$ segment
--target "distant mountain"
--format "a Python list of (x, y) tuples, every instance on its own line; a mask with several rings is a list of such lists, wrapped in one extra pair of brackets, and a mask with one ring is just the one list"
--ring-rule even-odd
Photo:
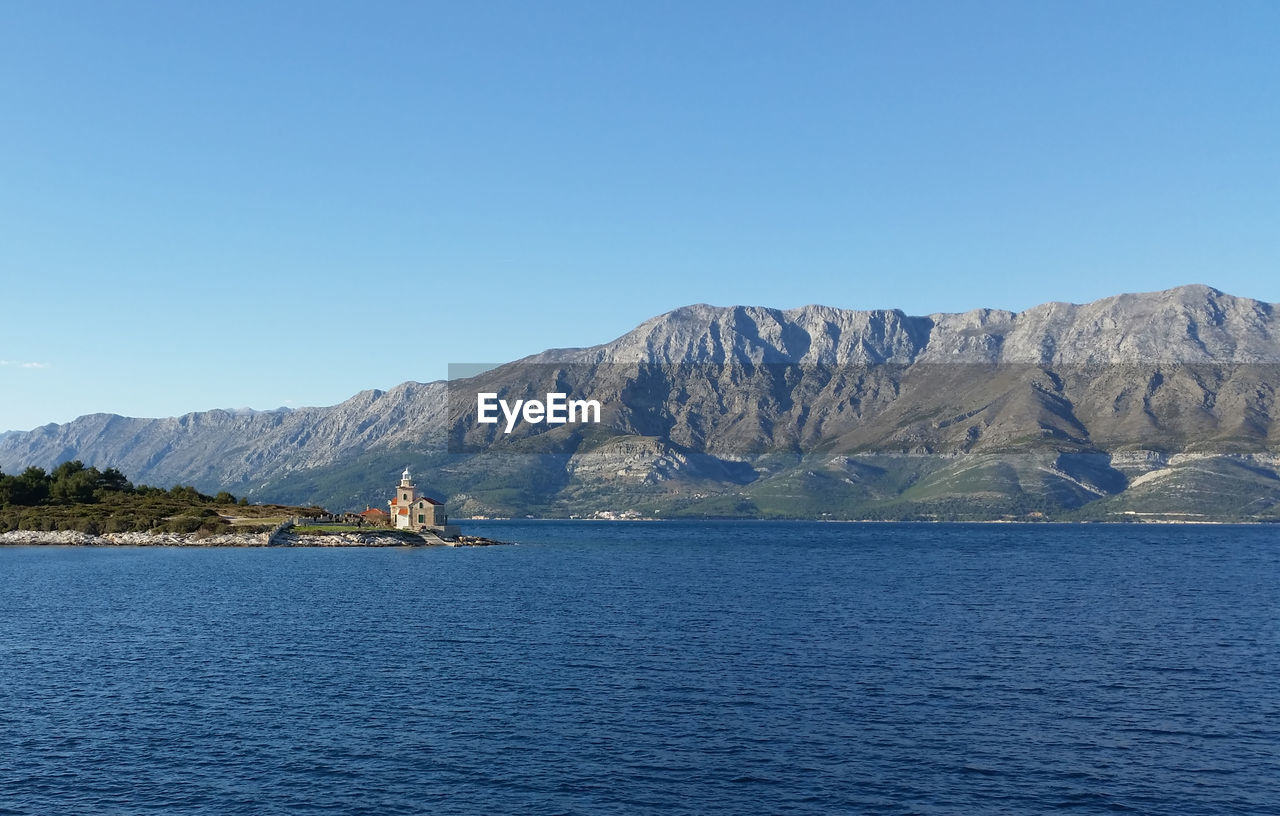
[(112, 463), (136, 481), (157, 485), (192, 484), (203, 489), (238, 489), (248, 493), (267, 480), (288, 473), (321, 467), (355, 456), (373, 447), (416, 443), (440, 422), (444, 383), (406, 383), (386, 392), (369, 389), (336, 406), (248, 413), (221, 409), (158, 419), (124, 417), (112, 414), (90, 414), (61, 425), (51, 424), (0, 439), (0, 468), (7, 470), (33, 464), (47, 467), (77, 457), (87, 464)]
[[(99, 415), (0, 437), (0, 466), (7, 471), (30, 464), (48, 466), (69, 458), (119, 467), (136, 480), (165, 485), (178, 482), (269, 500), (324, 503), (337, 509), (384, 502), (386, 489), (406, 463), (414, 465), (431, 489), (452, 496), (454, 513), (704, 515), (908, 518), (1275, 518), (1280, 512), (1280, 430), (1273, 418), (1280, 371), (1280, 339), (1272, 305), (1197, 285), (1155, 293), (1122, 295), (1083, 305), (1049, 303), (1018, 313), (990, 309), (913, 318), (898, 311), (690, 306), (651, 319), (615, 341), (591, 348), (550, 350), (453, 383), (406, 383), (386, 392), (366, 391), (337, 406), (248, 414), (216, 410), (160, 420)], [(604, 422), (598, 425), (522, 425), (511, 434), (475, 422), (475, 392), (492, 391), (507, 399), (540, 397), (552, 389), (600, 400)]]

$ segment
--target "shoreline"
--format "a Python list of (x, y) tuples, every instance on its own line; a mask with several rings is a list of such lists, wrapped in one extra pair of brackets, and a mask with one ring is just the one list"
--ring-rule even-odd
[(379, 531), (314, 535), (283, 532), (269, 541), (266, 533), (234, 533), (207, 535), (192, 533), (151, 533), (135, 532), (94, 535), (76, 531), (40, 531), (18, 530), (0, 533), (0, 546), (74, 546), (91, 547), (284, 548), (307, 547), (466, 547), (511, 545), (511, 543), (479, 536), (460, 535), (455, 540), (431, 539), (421, 536)]
[[(320, 534), (276, 533), (273, 537), (263, 533), (228, 533), (222, 534), (129, 532), (94, 535), (76, 531), (50, 531), (16, 530), (0, 533), (0, 547), (42, 546), (111, 547), (251, 548), (387, 548), (512, 546), (515, 542), (503, 541), (477, 535), (460, 535), (451, 540), (387, 530)], [(1263, 526), (1275, 522), (1255, 521), (1133, 519), (1119, 521), (981, 520), (953, 521), (929, 520), (896, 521), (861, 519), (790, 519), (730, 518), (722, 519), (652, 518), (620, 520), (543, 518), (539, 519), (486, 519), (479, 522), (561, 523), (568, 522), (633, 522), (780, 524), (798, 523), (896, 525), (992, 525), (1080, 527), (1112, 526), (1133, 528), (1147, 526)]]

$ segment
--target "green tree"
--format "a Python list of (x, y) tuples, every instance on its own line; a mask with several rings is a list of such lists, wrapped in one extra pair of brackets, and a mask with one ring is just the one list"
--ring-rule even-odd
[(51, 481), (57, 483), (85, 470), (85, 466), (81, 460), (70, 460), (59, 464), (49, 475)]
[(94, 502), (100, 474), (93, 468), (70, 471), (69, 475), (64, 475), (60, 478), (55, 477), (50, 488), (50, 498), (55, 502), (67, 504), (81, 504)]
[(99, 481), (99, 487), (103, 490), (115, 492), (133, 492), (133, 486), (120, 470), (113, 467), (109, 467), (101, 473)]
[(16, 505), (31, 506), (40, 504), (48, 500), (50, 484), (48, 475), (43, 468), (33, 466), (27, 468), (14, 480), (11, 498), (11, 503)]

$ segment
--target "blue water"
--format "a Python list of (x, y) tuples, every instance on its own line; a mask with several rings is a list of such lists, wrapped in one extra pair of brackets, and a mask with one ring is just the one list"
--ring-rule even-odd
[(135, 813), (955, 813), (1280, 813), (1280, 529), (1233, 527), (497, 522), (468, 525), (467, 531), (520, 541), (519, 547), (472, 549), (156, 549), (0, 548), (0, 814)]

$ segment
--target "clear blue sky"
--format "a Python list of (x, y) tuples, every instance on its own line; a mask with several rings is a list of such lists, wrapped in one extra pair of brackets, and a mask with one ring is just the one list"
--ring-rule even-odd
[[(445, 377), (448, 362), (503, 362), (545, 348), (603, 343), (653, 315), (690, 303), (901, 308), (913, 314), (1072, 301), (1198, 282), (1270, 302), (1280, 301), (1280, 10), (1278, 2), (694, 2), (76, 2), (0, 0), (0, 429), (23, 429), (96, 411), (158, 417), (217, 407), (334, 404), (362, 389)], [(427, 303), (404, 297), (425, 287)]]

